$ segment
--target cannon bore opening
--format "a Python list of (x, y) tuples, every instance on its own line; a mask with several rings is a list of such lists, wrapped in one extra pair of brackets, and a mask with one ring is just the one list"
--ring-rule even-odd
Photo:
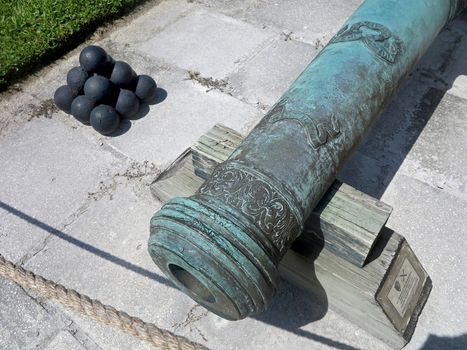
[(178, 281), (187, 289), (199, 297), (199, 298), (208, 303), (215, 303), (216, 300), (212, 293), (192, 274), (183, 268), (177, 265), (173, 264), (169, 264), (169, 270)]

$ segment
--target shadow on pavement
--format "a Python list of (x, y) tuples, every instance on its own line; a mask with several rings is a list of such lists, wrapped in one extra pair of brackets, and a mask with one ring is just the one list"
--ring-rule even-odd
[(174, 286), (168, 279), (134, 264), (93, 246), (51, 226), (19, 210), (12, 207), (4, 202), (0, 201), (0, 208), (37, 227), (55, 236), (88, 252), (100, 257), (124, 268), (170, 287), (174, 288)]
[(424, 344), (419, 350), (463, 350), (467, 349), (467, 333), (462, 334), (462, 335), (455, 337), (444, 336), (442, 337), (431, 334), (429, 336)]
[(412, 148), (446, 93), (452, 86), (457, 77), (467, 74), (467, 50), (461, 48), (467, 39), (467, 15), (452, 22), (442, 31), (393, 98), (355, 153), (355, 157), (351, 157), (337, 178), (342, 181), (375, 198), (380, 198), (383, 194)]

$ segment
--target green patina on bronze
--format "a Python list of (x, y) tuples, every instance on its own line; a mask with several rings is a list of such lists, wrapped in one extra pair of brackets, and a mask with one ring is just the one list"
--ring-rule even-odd
[(192, 197), (171, 199), (152, 219), (149, 252), (154, 261), (179, 288), (199, 303), (220, 316), (232, 320), (237, 320), (266, 309), (278, 286), (278, 263), (301, 232), (305, 221), (335, 178), (336, 174), (411, 70), (443, 27), (467, 5), (465, 0), (367, 0), (357, 10), (336, 35), (290, 87), (226, 162), (219, 165), (210, 177)]

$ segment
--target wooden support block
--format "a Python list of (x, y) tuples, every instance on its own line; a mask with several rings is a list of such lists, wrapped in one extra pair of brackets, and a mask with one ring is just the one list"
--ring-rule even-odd
[[(279, 267), (282, 277), (316, 296), (318, 303), (324, 291), (329, 307), (394, 348), (398, 349), (404, 346), (411, 338), (421, 311), (431, 290), (431, 280), (402, 236), (384, 227), (392, 210), (389, 206), (358, 191), (349, 186), (336, 181), (327, 192), (307, 221), (303, 232), (285, 256)], [(242, 140), (242, 136), (233, 130), (217, 124), (191, 148), (187, 150), (167, 169), (156, 180), (151, 186), (151, 191), (156, 198), (164, 202), (175, 196), (189, 196), (195, 193), (217, 164), (225, 160)]]
[(304, 232), (323, 240), (325, 248), (344, 259), (360, 267), (364, 265), (371, 250), (388, 219), (392, 210), (390, 206), (363, 193), (346, 184), (340, 182), (336, 180), (328, 190), (317, 206), (312, 212), (305, 225)]
[(195, 169), (193, 165), (192, 151), (191, 149), (187, 149), (164, 171), (159, 175), (153, 184), (151, 184), (150, 188), (152, 195), (163, 203), (174, 197), (188, 197), (195, 193), (205, 180), (195, 174)]

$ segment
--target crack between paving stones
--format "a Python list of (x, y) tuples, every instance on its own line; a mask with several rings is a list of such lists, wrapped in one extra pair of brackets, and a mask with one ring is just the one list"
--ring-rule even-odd
[[(207, 317), (209, 312), (200, 305), (196, 304), (196, 305), (192, 306), (187, 314), (186, 319), (182, 322), (175, 323), (172, 327), (175, 332), (180, 329), (188, 329), (190, 333), (196, 332), (206, 343), (208, 340), (204, 333), (200, 330), (196, 323)], [(194, 311), (201, 307), (201, 313), (197, 314)]]
[(265, 105), (259, 101), (255, 102), (251, 102), (247, 101), (244, 97), (238, 95), (238, 91), (237, 91), (232, 87), (228, 77), (221, 79), (215, 79), (211, 77), (206, 77), (202, 76), (200, 72), (196, 71), (188, 70), (186, 72), (188, 76), (185, 80), (191, 80), (193, 83), (198, 84), (208, 89), (204, 92), (208, 93), (211, 91), (215, 91), (220, 93), (231, 97), (240, 102), (255, 108), (259, 111), (264, 113), (271, 107)]
[(160, 58), (155, 57), (147, 55), (144, 51), (139, 50), (133, 47), (130, 49), (125, 45), (111, 38), (107, 38), (103, 43), (107, 49), (111, 51), (120, 52), (125, 53), (118, 57), (122, 60), (133, 61), (138, 61), (149, 67), (151, 67), (159, 71), (168, 71), (170, 70), (182, 72), (185, 71), (181, 67), (175, 66)]
[[(57, 331), (52, 334), (39, 344), (39, 348), (44, 348), (50, 344), (62, 331), (66, 331), (81, 345), (87, 350), (103, 350), (87, 333), (77, 326), (75, 321), (71, 318), (63, 311), (56, 306), (52, 305), (50, 301), (44, 298), (36, 296), (34, 293), (22, 287), (21, 285), (14, 283), (17, 286), (22, 290), (24, 294), (32, 300), (32, 302), (41, 307), (46, 313), (52, 317), (55, 322), (63, 324), (63, 326), (58, 328)], [(85, 343), (92, 342), (91, 347)]]
[[(68, 332), (77, 342), (87, 350), (103, 350), (90, 336), (89, 334), (88, 334), (79, 327), (76, 324), (71, 318), (67, 318), (69, 319), (71, 323), (64, 330)], [(66, 315), (62, 312), (62, 316), (66, 317)], [(93, 344), (88, 344), (88, 343), (92, 343)]]
[[(17, 264), (22, 267), (38, 254), (42, 252), (46, 248), (48, 244), (56, 235), (49, 233), (40, 243), (33, 247), (25, 254), (18, 260)], [(87, 200), (84, 204), (80, 206), (77, 210), (68, 217), (65, 224), (60, 228), (56, 230), (62, 232), (66, 230), (66, 228), (73, 224), (77, 220), (89, 209), (89, 205), (92, 200)]]
[(199, 71), (188, 70), (187, 72), (188, 76), (185, 80), (190, 80), (199, 84), (202, 86), (207, 88), (206, 92), (209, 92), (213, 90), (226, 94), (233, 97), (232, 93), (232, 89), (230, 83), (227, 79), (215, 79), (211, 77), (203, 77)]
[(100, 147), (101, 145), (102, 149), (108, 152), (115, 157), (119, 159), (125, 160), (130, 162), (134, 160), (127, 155), (116, 148), (112, 145), (108, 143), (107, 143), (105, 139), (101, 139), (97, 142), (100, 142)]

